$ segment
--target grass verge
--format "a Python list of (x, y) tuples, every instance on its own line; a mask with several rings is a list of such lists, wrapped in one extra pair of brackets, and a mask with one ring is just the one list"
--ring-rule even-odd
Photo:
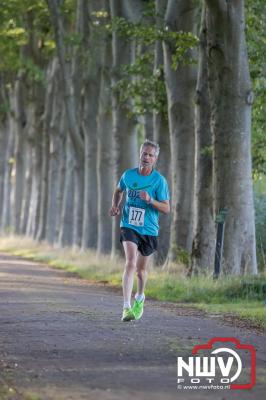
[[(224, 277), (215, 281), (210, 277), (186, 278), (181, 266), (176, 265), (167, 271), (151, 268), (145, 296), (160, 300), (175, 302), (200, 308), (211, 314), (224, 314), (237, 317), (250, 322), (251, 326), (266, 328), (266, 306), (263, 301), (266, 297), (266, 277), (262, 275), (258, 276), (234, 277)], [(0, 237), (0, 251), (47, 264), (53, 267), (59, 268), (75, 274), (90, 281), (104, 283), (117, 287), (121, 287), (121, 273), (123, 269), (123, 259), (111, 260), (109, 256), (97, 256), (94, 252), (75, 250), (68, 248), (61, 249), (53, 247), (45, 243), (39, 243), (28, 238), (16, 237)]]

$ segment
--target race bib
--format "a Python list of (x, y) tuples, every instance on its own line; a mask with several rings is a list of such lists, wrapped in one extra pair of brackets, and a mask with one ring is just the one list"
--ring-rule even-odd
[(129, 223), (130, 225), (139, 226), (144, 226), (144, 223), (145, 209), (133, 207), (130, 207), (129, 210)]

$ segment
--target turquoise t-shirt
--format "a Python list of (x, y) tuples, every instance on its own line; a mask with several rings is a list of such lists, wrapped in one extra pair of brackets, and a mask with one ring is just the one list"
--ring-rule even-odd
[(120, 180), (118, 186), (121, 190), (126, 192), (126, 199), (124, 204), (120, 226), (133, 229), (142, 235), (158, 236), (159, 226), (159, 212), (152, 205), (148, 204), (138, 196), (141, 191), (146, 191), (154, 200), (163, 201), (169, 200), (169, 193), (167, 181), (158, 171), (153, 170), (151, 174), (147, 176), (141, 175), (138, 168), (134, 168), (125, 171)]

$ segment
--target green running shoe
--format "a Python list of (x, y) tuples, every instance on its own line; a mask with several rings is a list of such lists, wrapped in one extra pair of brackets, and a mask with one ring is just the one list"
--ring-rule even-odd
[(125, 308), (124, 307), (122, 316), (121, 320), (124, 322), (130, 321), (135, 319), (135, 318), (132, 308)]
[(140, 319), (142, 316), (144, 309), (144, 299), (139, 301), (137, 300), (135, 300), (135, 301), (132, 308), (133, 313), (136, 320)]

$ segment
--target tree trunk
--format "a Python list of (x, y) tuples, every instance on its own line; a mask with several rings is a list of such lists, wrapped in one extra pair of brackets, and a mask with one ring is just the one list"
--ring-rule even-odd
[(35, 115), (33, 125), (35, 128), (32, 146), (32, 177), (31, 194), (29, 212), (29, 216), (27, 224), (26, 235), (35, 238), (38, 230), (40, 218), (40, 210), (41, 188), (41, 179), (42, 157), (42, 148), (41, 150), (42, 134), (38, 128), (38, 123)]
[(71, 246), (73, 243), (73, 215), (74, 195), (73, 191), (74, 181), (74, 161), (73, 150), (72, 145), (69, 138), (67, 138), (66, 149), (66, 168), (64, 186), (63, 194), (62, 209), (60, 225), (59, 238), (58, 242), (60, 247)]
[[(6, 114), (4, 116), (0, 115), (0, 228), (1, 230), (3, 211), (4, 187), (4, 181), (6, 165), (6, 154), (7, 148), (8, 136), (10, 133), (9, 131), (8, 118)], [(2, 94), (0, 91), (0, 99), (1, 103), (3, 103), (3, 99), (1, 95)]]
[(70, 66), (65, 53), (64, 39), (65, 35), (63, 25), (62, 17), (60, 13), (59, 5), (57, 0), (47, 0), (51, 14), (52, 21), (54, 30), (57, 50), (60, 67), (62, 83), (63, 83), (63, 90), (66, 109), (66, 115), (69, 127), (70, 136), (75, 153), (75, 155), (83, 157), (83, 142), (80, 134), (78, 121), (76, 115), (77, 108), (74, 93), (73, 82), (71, 78), (70, 70)]
[[(1, 230), (4, 232), (10, 232), (12, 228), (11, 225), (11, 203), (12, 181), (12, 171), (14, 167), (14, 164), (12, 160), (14, 160), (15, 134), (15, 126), (14, 118), (12, 117), (10, 112), (8, 112), (7, 117), (5, 129), (6, 129), (6, 140), (4, 164), (3, 194), (2, 195), (2, 214), (0, 224), (1, 222)], [(11, 110), (14, 109), (12, 105), (14, 101), (14, 92), (11, 90), (9, 90), (8, 97), (8, 101), (11, 106)]]
[[(97, 189), (98, 185), (97, 176), (97, 136), (98, 132), (97, 122), (97, 118), (99, 102), (100, 80), (100, 74), (101, 58), (104, 51), (102, 37), (95, 35), (94, 26), (90, 24), (90, 31), (86, 34), (87, 40), (87, 46), (89, 50), (90, 57), (95, 61), (86, 68), (87, 73), (84, 76), (84, 105), (82, 119), (82, 126), (85, 140), (85, 144), (84, 197), (83, 221), (82, 249), (90, 248), (97, 249), (98, 223), (97, 217), (98, 207), (98, 196)], [(107, 10), (107, 6), (106, 2), (93, 0), (89, 5), (89, 12), (91, 17), (97, 9)]]
[[(10, 159), (11, 158), (10, 151), (10, 139), (14, 138), (10, 128), (10, 112), (5, 112), (0, 114), (0, 230), (4, 229), (3, 228), (4, 216), (5, 208), (4, 204), (5, 204), (6, 180), (6, 175), (10, 175), (10, 164), (11, 166)], [(7, 95), (4, 91), (4, 87), (0, 87), (0, 100), (3, 107), (7, 107), (8, 103)], [(2, 83), (0, 80), (0, 86)]]
[[(192, 245), (193, 200), (194, 170), (194, 98), (196, 83), (196, 70), (194, 66), (190, 65), (179, 65), (175, 71), (172, 67), (172, 52), (170, 44), (163, 42), (164, 54), (164, 66), (168, 103), (168, 108), (169, 126), (171, 142), (172, 180), (172, 208), (173, 216), (171, 230), (171, 258), (176, 259), (179, 248), (184, 249), (190, 253)], [(169, 30), (176, 31), (193, 32), (195, 28), (194, 23), (194, 18), (197, 7), (196, 3), (192, 0), (184, 0), (177, 2), (174, 0), (169, 0), (166, 12), (165, 22)]]
[[(52, 244), (55, 242), (55, 236), (57, 214), (61, 208), (57, 208), (56, 199), (56, 194), (58, 189), (59, 171), (58, 146), (60, 142), (60, 118), (63, 112), (61, 106), (62, 99), (59, 93), (60, 86), (59, 83), (59, 71), (58, 60), (55, 56), (50, 63), (47, 72), (47, 79), (46, 98), (44, 120), (44, 128), (47, 133), (49, 132), (50, 139), (48, 176), (47, 199), (47, 208), (44, 237)], [(48, 98), (50, 99), (50, 103), (47, 102)]]
[(108, 42), (104, 45), (106, 46), (101, 76), (101, 82), (98, 119), (98, 155), (97, 159), (98, 189), (98, 232), (97, 253), (107, 253), (111, 251), (112, 243), (112, 221), (109, 215), (110, 203), (110, 199), (112, 195), (114, 184), (113, 145), (112, 129), (109, 128), (112, 126), (112, 111), (110, 107), (111, 99), (110, 87), (111, 81), (111, 77), (110, 67), (107, 67), (112, 55), (111, 52), (111, 44), (107, 38)]
[[(82, 123), (85, 110), (84, 102), (88, 105), (92, 103), (90, 98), (94, 98), (93, 94), (87, 92), (85, 88), (87, 84), (88, 75), (90, 74), (89, 69), (88, 57), (93, 58), (88, 49), (88, 43), (90, 39), (90, 30), (91, 22), (89, 25), (88, 21), (90, 21), (89, 8), (90, 6), (94, 11), (95, 0), (89, 2), (85, 0), (78, 0), (76, 3), (76, 26), (75, 30), (81, 39), (80, 45), (76, 47), (73, 58), (72, 69), (72, 76), (76, 107), (77, 119), (80, 131), (83, 131), (84, 141), (82, 163), (77, 158), (75, 162), (74, 174), (75, 180), (74, 207), (74, 220), (73, 243), (74, 246), (79, 247), (83, 244), (84, 225), (88, 223), (86, 214), (86, 220), (84, 217), (85, 202), (88, 201), (90, 202), (90, 198), (85, 198), (85, 189), (86, 185), (85, 176), (86, 163), (85, 156), (86, 156), (85, 143), (90, 143), (92, 138), (96, 132), (95, 128), (91, 131), (89, 139), (85, 136), (89, 134)], [(96, 160), (93, 166), (90, 164), (89, 168), (93, 168), (96, 175)], [(96, 120), (97, 111), (96, 113), (90, 115), (91, 119)], [(87, 95), (90, 100), (87, 100)], [(94, 126), (97, 125), (95, 121)], [(92, 140), (95, 141), (94, 137)]]
[(48, 82), (46, 90), (43, 120), (42, 150), (42, 160), (41, 183), (41, 192), (40, 215), (40, 221), (36, 238), (40, 241), (44, 239), (46, 234), (47, 211), (48, 205), (48, 190), (49, 186), (48, 182), (49, 176), (50, 150), (50, 126), (53, 108), (53, 95), (54, 97), (53, 88), (53, 79), (54, 71), (52, 70), (53, 64), (51, 64), (47, 71), (47, 80)]
[(83, 218), (84, 196), (84, 163), (81, 164), (77, 163), (75, 158), (74, 177), (74, 185), (75, 189), (74, 196), (74, 206), (73, 213), (74, 211), (73, 220), (73, 243), (74, 247), (80, 247), (82, 242), (83, 222)]
[[(27, 225), (29, 217), (30, 202), (31, 198), (32, 184), (32, 172), (33, 168), (32, 163), (32, 147), (27, 140), (26, 147), (26, 158), (25, 179), (25, 187), (22, 207), (21, 228), (21, 234), (26, 234), (27, 229)], [(31, 116), (28, 110), (27, 116), (30, 121)]]
[(66, 144), (65, 146), (66, 137), (64, 129), (62, 129), (66, 124), (62, 121), (65, 117), (64, 110), (61, 110), (60, 106), (62, 99), (59, 93), (58, 87), (55, 87), (55, 92), (53, 100), (53, 111), (50, 128), (51, 132), (51, 138), (49, 172), (48, 207), (47, 214), (46, 237), (49, 243), (53, 244), (58, 241), (60, 218), (60, 214), (62, 207), (62, 195), (64, 186), (65, 172), (65, 152)]
[(251, 107), (253, 96), (250, 79), (245, 38), (244, 1), (230, 1), (220, 0), (215, 2), (207, 1), (208, 74), (211, 106), (211, 127), (214, 138), (214, 155), (215, 207), (216, 212), (225, 207), (229, 210), (226, 220), (224, 244), (223, 268), (225, 272), (236, 274), (257, 273), (255, 237), (254, 209), (251, 170), (251, 148), (250, 144), (251, 128)]
[[(170, 142), (169, 127), (167, 117), (163, 111), (158, 113), (154, 111), (153, 118), (153, 122), (154, 140), (160, 145), (160, 153), (156, 167), (165, 178), (170, 186), (171, 182), (171, 157)], [(169, 249), (170, 237), (171, 213), (164, 215), (160, 214), (160, 228), (158, 242), (158, 251), (156, 255), (156, 264), (163, 265), (166, 261)], [(154, 68), (156, 72), (160, 69), (161, 73), (158, 79), (164, 80), (163, 67), (163, 50), (161, 41), (157, 41), (155, 45), (155, 59)], [(165, 12), (167, 4), (167, 0), (156, 0), (156, 11), (157, 15), (165, 15)], [(161, 18), (158, 18), (157, 24), (157, 28), (161, 28)], [(171, 192), (171, 187), (169, 187), (169, 188)]]
[(193, 273), (197, 273), (201, 272), (205, 273), (210, 271), (214, 264), (215, 246), (215, 240), (216, 236), (215, 231), (213, 200), (213, 169), (212, 162), (213, 146), (210, 125), (210, 105), (208, 87), (207, 64), (206, 7), (203, 5), (202, 13), (200, 39), (199, 56), (198, 77), (196, 93), (195, 142), (196, 146), (195, 167), (195, 209), (194, 216), (195, 231), (193, 243), (192, 258), (192, 269)]
[[(78, 117), (78, 97), (75, 97), (75, 84), (79, 81), (77, 77), (80, 71), (78, 63), (74, 62), (74, 68), (71, 75), (71, 66), (66, 55), (64, 41), (65, 35), (62, 17), (60, 10), (59, 4), (57, 0), (47, 0), (51, 15), (53, 25), (58, 56), (60, 66), (63, 91), (66, 110), (66, 115), (68, 123), (68, 130), (73, 150), (71, 158), (74, 163), (74, 185), (75, 189), (74, 208), (74, 214), (71, 219), (73, 223), (73, 232), (72, 239), (74, 245), (80, 245), (81, 243), (83, 201), (84, 179), (84, 143), (81, 134), (81, 128)], [(81, 9), (86, 3), (80, 0), (77, 5), (78, 7), (78, 18), (81, 18), (82, 14), (82, 10)], [(64, 234), (60, 234), (60, 242), (65, 243)], [(67, 185), (72, 179), (67, 170)], [(66, 215), (63, 219), (65, 222)], [(68, 207), (64, 207), (65, 211)]]
[[(60, 117), (59, 125), (59, 129), (55, 132), (56, 126), (56, 122), (53, 126), (54, 134), (53, 132), (54, 140), (54, 150), (55, 156), (54, 165), (51, 171), (51, 176), (53, 176), (55, 180), (53, 185), (54, 191), (54, 197), (51, 197), (50, 201), (55, 200), (54, 207), (51, 214), (50, 220), (53, 224), (55, 220), (54, 237), (54, 241), (59, 244), (59, 238), (61, 230), (62, 219), (61, 212), (64, 207), (64, 197), (64, 190), (66, 177), (67, 159), (66, 149), (67, 145), (67, 135), (65, 135), (66, 129), (66, 125), (65, 108), (63, 108)], [(52, 218), (53, 212), (56, 217), (53, 221)]]
[(142, 120), (144, 131), (144, 137), (145, 139), (154, 140), (154, 136), (153, 121), (153, 115), (151, 112), (147, 112), (143, 117)]
[[(112, 91), (112, 98), (113, 122), (114, 151), (115, 169), (115, 185), (118, 182), (123, 172), (127, 169), (136, 166), (138, 162), (137, 139), (135, 125), (135, 121), (128, 118), (128, 112), (130, 109), (130, 104), (126, 105), (119, 102), (119, 95), (116, 91)], [(120, 70), (121, 64), (130, 64), (132, 57), (132, 50), (131, 43), (118, 35), (117, 32), (113, 32), (112, 39), (113, 68), (112, 81), (112, 86), (115, 86), (120, 78)], [(126, 17), (128, 13), (127, 4), (118, 0), (110, 0), (111, 16), (112, 18), (119, 17)], [(121, 251), (121, 247), (119, 239), (119, 224), (120, 218), (113, 218), (112, 247), (112, 256)]]
[[(97, 139), (95, 134), (96, 126), (96, 120), (95, 118), (97, 114), (94, 115), (91, 121), (89, 117), (93, 114), (93, 106), (87, 98), (85, 100), (84, 112), (85, 116), (84, 115), (85, 135), (85, 172), (84, 177), (85, 181), (84, 198), (84, 207), (83, 216), (84, 220), (83, 227), (82, 249), (91, 248), (97, 249), (97, 203), (98, 202), (97, 195), (97, 173), (96, 169), (97, 157)], [(96, 109), (99, 107), (95, 104)], [(92, 127), (93, 124), (94, 130)]]
[(24, 192), (25, 166), (26, 127), (27, 123), (26, 112), (26, 100), (24, 80), (24, 73), (19, 72), (15, 85), (14, 94), (14, 107), (15, 129), (15, 178), (14, 201), (14, 222), (13, 224), (16, 234), (20, 234), (20, 229), (22, 209), (22, 204)]

